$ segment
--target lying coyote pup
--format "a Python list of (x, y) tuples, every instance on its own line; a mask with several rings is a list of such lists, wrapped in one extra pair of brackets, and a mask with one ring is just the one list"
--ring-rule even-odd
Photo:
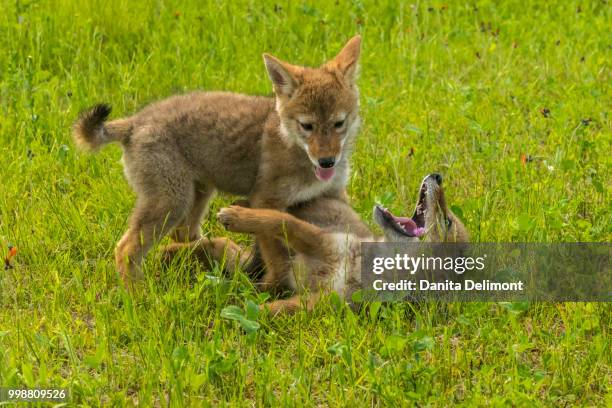
[[(115, 254), (117, 266), (125, 282), (142, 277), (139, 265), (154, 241), (172, 231), (175, 241), (185, 242), (200, 239), (200, 222), (212, 194), (217, 190), (248, 197), (251, 207), (283, 210), (290, 206), (322, 195), (343, 197), (349, 171), (349, 157), (360, 122), (356, 79), (360, 49), (360, 36), (350, 40), (336, 57), (318, 68), (308, 68), (291, 65), (265, 53), (263, 58), (275, 92), (275, 98), (244, 95), (224, 92), (198, 92), (174, 97), (152, 104), (133, 116), (106, 122), (111, 109), (106, 105), (98, 105), (83, 114), (73, 127), (76, 143), (92, 150), (111, 142), (121, 142), (125, 175), (138, 197), (127, 231), (117, 245)], [(262, 256), (271, 262), (278, 253), (272, 244), (261, 241)]]
[[(451, 211), (446, 204), (444, 193), (441, 185), (442, 179), (439, 174), (430, 174), (423, 180), (413, 218), (397, 217), (381, 206), (374, 207), (374, 219), (384, 232), (384, 237), (375, 237), (366, 225), (345, 201), (331, 198), (320, 198), (291, 210), (292, 214), (263, 209), (252, 209), (235, 206), (221, 209), (218, 217), (227, 229), (237, 232), (255, 233), (258, 239), (265, 235), (287, 243), (295, 253), (292, 266), (287, 268), (286, 282), (297, 294), (291, 298), (274, 301), (265, 305), (274, 313), (293, 312), (301, 308), (300, 293), (306, 292), (305, 308), (311, 309), (322, 292), (336, 291), (342, 298), (349, 299), (352, 293), (361, 287), (361, 259), (360, 242), (417, 242), (420, 237), (431, 242), (468, 242), (468, 234), (464, 225)], [(228, 263), (244, 261), (237, 245), (230, 242), (226, 250)], [(218, 256), (222, 253), (217, 250), (211, 256)]]

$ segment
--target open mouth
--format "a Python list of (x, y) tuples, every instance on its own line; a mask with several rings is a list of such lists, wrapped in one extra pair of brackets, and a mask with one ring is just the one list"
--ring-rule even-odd
[(405, 217), (401, 217), (393, 215), (388, 209), (380, 205), (376, 205), (376, 209), (380, 214), (383, 220), (389, 225), (397, 232), (405, 236), (410, 237), (419, 237), (423, 235), (425, 231), (424, 225), (419, 225), (414, 218)]
[(427, 202), (426, 197), (428, 189), (427, 183), (423, 182), (420, 189), (417, 204), (412, 218), (396, 216), (383, 206), (377, 204), (376, 209), (379, 213), (382, 219), (396, 231), (401, 234), (408, 237), (422, 237), (425, 233), (425, 216), (427, 209)]
[(331, 179), (334, 175), (336, 170), (335, 167), (327, 168), (323, 168), (319, 166), (315, 166), (315, 174), (318, 179), (322, 181), (327, 181)]

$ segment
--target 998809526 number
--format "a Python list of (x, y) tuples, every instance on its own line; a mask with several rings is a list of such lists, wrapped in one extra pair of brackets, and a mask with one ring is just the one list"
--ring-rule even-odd
[(66, 389), (54, 388), (10, 388), (4, 387), (0, 389), (0, 402), (4, 402), (11, 401), (15, 402), (24, 401), (30, 402), (43, 401), (66, 401), (68, 397), (68, 392)]

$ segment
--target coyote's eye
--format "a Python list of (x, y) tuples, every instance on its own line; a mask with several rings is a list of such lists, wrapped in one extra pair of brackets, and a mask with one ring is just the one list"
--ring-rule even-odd
[(299, 123), (301, 127), (304, 131), (312, 131), (313, 129), (313, 125), (310, 123), (305, 123), (299, 122)]
[(345, 121), (343, 120), (339, 121), (338, 121), (334, 123), (334, 127), (337, 129), (341, 129), (344, 125)]

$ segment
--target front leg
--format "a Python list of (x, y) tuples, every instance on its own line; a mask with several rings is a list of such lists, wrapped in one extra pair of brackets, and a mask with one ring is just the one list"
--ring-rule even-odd
[[(265, 291), (274, 291), (283, 287), (286, 281), (286, 277), (292, 272), (291, 265), (291, 255), (287, 246), (274, 237), (270, 237), (265, 233), (257, 233), (257, 241), (260, 254), (265, 266), (264, 275), (260, 282), (260, 290)], [(270, 191), (269, 187), (272, 183), (265, 181), (272, 178), (263, 176), (258, 180), (258, 184), (254, 187), (254, 192), (249, 198), (250, 208), (257, 209), (274, 209), (278, 215), (287, 208), (289, 204), (286, 199), (286, 194), (277, 194), (277, 191)], [(250, 226), (257, 226), (258, 222), (252, 222)], [(278, 188), (282, 183), (274, 183)]]

